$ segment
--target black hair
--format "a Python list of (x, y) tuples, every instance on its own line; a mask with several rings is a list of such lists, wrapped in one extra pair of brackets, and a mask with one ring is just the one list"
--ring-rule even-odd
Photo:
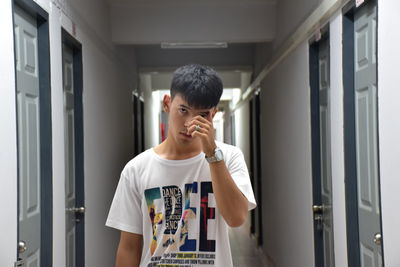
[(218, 104), (222, 94), (223, 88), (222, 80), (215, 71), (210, 67), (197, 64), (190, 64), (178, 68), (174, 73), (171, 85), (171, 95), (172, 99), (178, 94), (187, 102), (189, 106), (200, 109), (206, 109), (216, 107)]

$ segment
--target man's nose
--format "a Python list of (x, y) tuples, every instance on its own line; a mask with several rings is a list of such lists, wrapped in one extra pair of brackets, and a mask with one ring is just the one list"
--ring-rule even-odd
[(195, 116), (193, 115), (188, 115), (188, 116), (185, 122), (185, 126), (188, 126), (189, 124)]

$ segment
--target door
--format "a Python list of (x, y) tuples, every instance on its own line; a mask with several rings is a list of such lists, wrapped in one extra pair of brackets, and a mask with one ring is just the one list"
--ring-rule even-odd
[(351, 7), (349, 11), (343, 17), (343, 49), (344, 58), (343, 62), (344, 102), (344, 115), (345, 167), (347, 230), (348, 260), (350, 266), (359, 267), (370, 266), (374, 267), (383, 266), (383, 255), (381, 229), (380, 203), (378, 146), (377, 85), (377, 22), (376, 1), (368, 1), (358, 8)]
[(84, 217), (85, 209), (84, 204), (83, 153), (82, 92), (81, 50), (79, 45), (68, 33), (63, 30), (63, 81), (64, 103), (65, 155), (65, 198), (66, 220), (66, 267), (84, 266)]
[(230, 114), (231, 133), (231, 139), (229, 144), (234, 145), (235, 147), (236, 143), (236, 135), (235, 116), (235, 112), (234, 112)]
[(75, 255), (76, 231), (76, 224), (77, 220), (75, 206), (76, 208), (76, 196), (75, 183), (76, 179), (75, 170), (75, 136), (74, 132), (75, 128), (74, 99), (74, 90), (73, 83), (74, 85), (73, 68), (73, 50), (64, 44), (63, 47), (63, 78), (64, 100), (64, 116), (65, 138), (65, 158), (66, 168), (65, 195), (66, 217), (66, 266), (71, 267), (75, 267), (76, 253)]
[(140, 102), (140, 113), (141, 135), (141, 139), (139, 140), (141, 144), (141, 152), (145, 151), (145, 131), (144, 114), (144, 102), (142, 99)]
[(250, 169), (251, 171), (251, 178), (255, 192), (258, 205), (257, 209), (252, 210), (251, 215), (251, 232), (255, 234), (257, 241), (258, 246), (263, 246), (263, 238), (262, 205), (262, 195), (261, 172), (261, 157), (260, 120), (261, 122), (260, 114), (261, 116), (260, 107), (260, 91), (254, 95), (254, 96), (250, 102), (250, 123), (251, 163)]
[(15, 56), (16, 90), (18, 157), (18, 260), (17, 265), (25, 262), (25, 266), (52, 266), (52, 158), (51, 103), (50, 82), (48, 14), (33, 1), (23, 1), (13, 0)]
[[(144, 108), (144, 104), (142, 99), (135, 93), (132, 95), (133, 107), (133, 119), (134, 141), (134, 154), (135, 156), (139, 154), (144, 151), (144, 113), (143, 115)], [(164, 136), (166, 132), (166, 131), (165, 127), (164, 130)]]
[(373, 266), (382, 266), (382, 257), (380, 215), (379, 169), (378, 163), (377, 110), (377, 32), (376, 5), (372, 4), (368, 4), (357, 11), (354, 18), (354, 80), (355, 112), (355, 136), (356, 156), (358, 208), (359, 227), (360, 259), (362, 267)]
[(19, 239), (22, 244), (19, 250), (19, 258), (26, 261), (26, 266), (41, 266), (41, 203), (40, 199), (41, 195), (41, 172), (40, 137), (41, 133), (40, 124), (40, 106), (38, 52), (38, 35), (36, 19), (17, 6), (14, 6), (14, 13), (15, 40), (16, 54), (17, 96), (18, 145), (19, 197), (18, 231)]
[(330, 113), (330, 59), (329, 38), (327, 33), (323, 38), (312, 46), (310, 53), (310, 64), (313, 64), (310, 69), (311, 71), (312, 119), (313, 169), (313, 201), (315, 248), (316, 266), (332, 267), (335, 266), (334, 261), (333, 218), (332, 205), (332, 182), (331, 159), (331, 141), (330, 134), (331, 130)]

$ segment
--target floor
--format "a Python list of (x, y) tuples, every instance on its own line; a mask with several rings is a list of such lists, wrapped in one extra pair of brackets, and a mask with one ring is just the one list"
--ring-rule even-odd
[(264, 260), (256, 245), (256, 241), (250, 237), (248, 224), (244, 224), (244, 225), (238, 228), (233, 228), (229, 230), (230, 241), (233, 263), (233, 267), (262, 267), (260, 266), (268, 267)]

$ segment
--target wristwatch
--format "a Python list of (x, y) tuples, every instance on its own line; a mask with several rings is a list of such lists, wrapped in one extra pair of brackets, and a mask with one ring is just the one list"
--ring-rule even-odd
[(208, 157), (207, 158), (207, 154), (205, 157), (208, 162), (209, 163), (218, 162), (223, 160), (224, 159), (222, 150), (218, 147), (216, 147), (214, 151), (214, 154), (212, 156)]

